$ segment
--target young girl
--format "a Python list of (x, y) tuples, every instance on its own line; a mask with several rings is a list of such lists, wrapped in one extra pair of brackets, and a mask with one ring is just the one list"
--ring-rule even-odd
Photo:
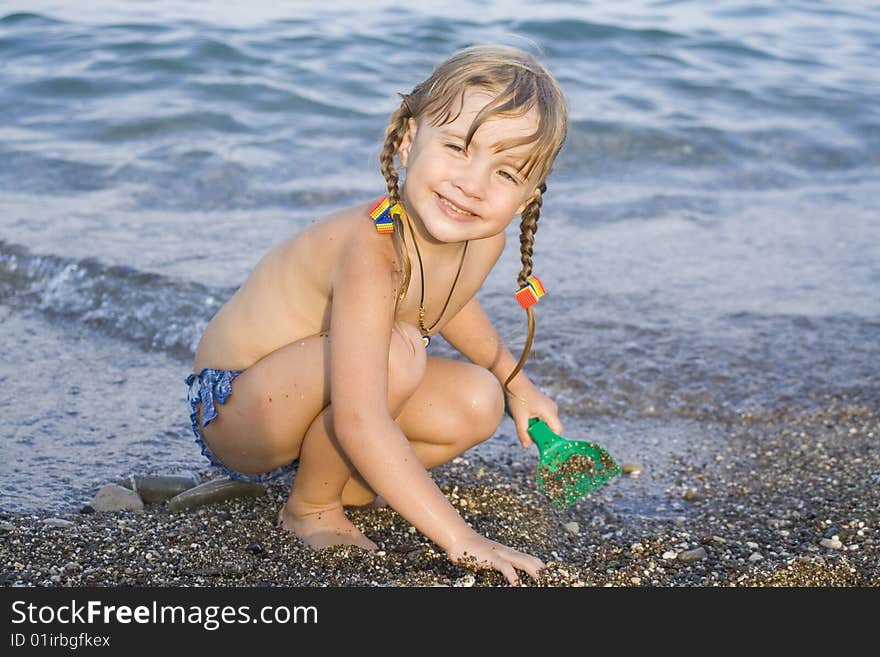
[[(275, 247), (260, 260), (251, 275), (209, 323), (195, 353), (194, 373), (187, 378), (193, 430), (204, 454), (234, 478), (263, 481), (282, 474), (293, 461), (300, 461), (289, 498), (279, 514), (279, 524), (315, 549), (344, 542), (372, 550), (378, 547), (347, 519), (343, 506), (368, 504), (379, 496), (445, 552), (450, 559), (500, 571), (510, 583), (518, 582), (517, 568), (537, 579), (541, 560), (480, 536), (460, 516), (426, 472), (495, 434), (508, 403), (522, 446), (529, 447), (528, 419), (536, 416), (562, 434), (556, 406), (520, 370), (528, 354), (534, 330), (533, 304), (545, 291), (531, 274), (532, 243), (551, 165), (565, 139), (567, 115), (563, 96), (553, 77), (530, 55), (509, 47), (478, 46), (455, 53), (403, 99), (391, 118), (380, 159), (388, 196), (333, 213)], [(516, 214), (521, 216), (521, 270), (517, 297), (527, 309), (530, 331), (519, 363), (502, 342), (475, 295), (505, 247), (505, 229)], [(426, 349), (431, 335), (438, 333), (472, 362), (430, 357)], [(400, 186), (397, 161), (407, 174)]]

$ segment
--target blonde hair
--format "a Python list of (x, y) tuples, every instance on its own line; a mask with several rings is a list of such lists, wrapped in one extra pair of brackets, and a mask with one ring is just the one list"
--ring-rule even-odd
[[(380, 158), (381, 170), (386, 182), (391, 206), (400, 202), (399, 175), (394, 161), (406, 132), (410, 118), (427, 117), (435, 127), (454, 121), (453, 108), (462, 106), (466, 90), (475, 86), (497, 94), (474, 118), (465, 140), (467, 147), (478, 128), (487, 120), (497, 115), (519, 116), (536, 107), (540, 123), (534, 134), (502, 144), (504, 149), (526, 144), (535, 144), (521, 170), (523, 176), (537, 181), (535, 198), (522, 210), (520, 227), (520, 247), (522, 267), (517, 279), (518, 289), (525, 285), (532, 272), (533, 243), (546, 186), (545, 180), (565, 139), (567, 130), (567, 110), (562, 92), (552, 75), (530, 54), (509, 46), (483, 45), (463, 49), (442, 62), (426, 80), (415, 86), (410, 95), (401, 94), (402, 102), (390, 117)], [(403, 266), (401, 289), (395, 307), (405, 295), (411, 278), (411, 263), (405, 246), (400, 215), (394, 215), (394, 249)], [(505, 390), (509, 393), (508, 383), (518, 374), (529, 355), (535, 331), (534, 307), (529, 307), (527, 311), (528, 331), (525, 345), (519, 361), (504, 383)]]

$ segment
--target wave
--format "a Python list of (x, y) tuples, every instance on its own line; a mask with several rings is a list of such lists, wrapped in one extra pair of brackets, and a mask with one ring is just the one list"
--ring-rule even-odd
[(30, 24), (36, 26), (58, 25), (64, 21), (56, 20), (37, 13), (29, 12), (15, 12), (10, 14), (0, 17), (0, 24), (9, 26), (14, 25)]
[(553, 19), (551, 20), (531, 20), (521, 21), (516, 24), (516, 31), (545, 39), (549, 43), (554, 43), (570, 41), (577, 43), (608, 39), (632, 38), (649, 43), (666, 43), (684, 37), (679, 33), (657, 28), (629, 28), (618, 25), (598, 23), (575, 19)]
[(106, 335), (136, 344), (149, 351), (159, 351), (180, 359), (191, 359), (204, 327), (220, 306), (236, 290), (211, 288), (196, 282), (178, 280), (126, 266), (109, 265), (93, 258), (75, 260), (53, 255), (32, 254), (25, 246), (0, 241), (0, 301), (14, 307), (36, 308), (50, 316), (79, 322), (95, 329)]

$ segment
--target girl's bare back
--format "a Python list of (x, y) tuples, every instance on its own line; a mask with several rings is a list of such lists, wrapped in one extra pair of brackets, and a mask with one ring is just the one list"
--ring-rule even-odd
[(328, 215), (297, 234), (281, 242), (262, 257), (247, 279), (208, 324), (196, 351), (194, 365), (195, 371), (208, 367), (220, 369), (246, 369), (266, 355), (297, 340), (329, 330), (333, 274), (339, 261), (341, 250), (353, 231), (369, 227), (365, 206), (356, 206)]

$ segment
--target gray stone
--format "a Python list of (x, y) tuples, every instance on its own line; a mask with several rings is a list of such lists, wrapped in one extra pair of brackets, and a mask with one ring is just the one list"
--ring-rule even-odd
[(139, 494), (144, 503), (151, 504), (164, 502), (187, 490), (192, 488), (199, 484), (199, 480), (193, 473), (186, 475), (132, 475), (129, 479), (129, 487)]
[(578, 522), (568, 522), (563, 525), (564, 529), (571, 534), (576, 536), (580, 534), (580, 528)]
[(47, 518), (42, 521), (43, 526), (58, 528), (70, 528), (75, 527), (75, 523), (71, 521), (63, 519), (57, 518)]
[(704, 559), (708, 557), (706, 550), (702, 547), (695, 548), (697, 549), (683, 551), (678, 554), (677, 559), (684, 562), (692, 562)]
[(144, 507), (143, 501), (137, 493), (124, 487), (114, 484), (107, 484), (98, 491), (90, 504), (97, 512), (108, 512), (124, 510), (142, 511)]
[(169, 510), (178, 511), (216, 503), (230, 499), (245, 497), (256, 497), (265, 493), (267, 485), (224, 478), (209, 481), (189, 489), (170, 499), (167, 503)]

